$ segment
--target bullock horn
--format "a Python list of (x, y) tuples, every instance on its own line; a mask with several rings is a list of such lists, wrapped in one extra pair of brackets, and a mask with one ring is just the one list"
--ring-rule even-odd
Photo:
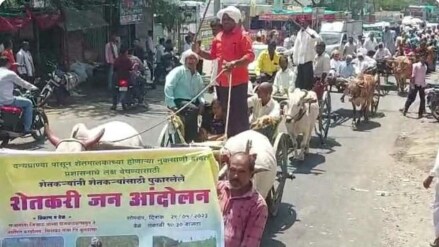
[(84, 143), (85, 148), (87, 149), (94, 145), (98, 143), (103, 136), (105, 132), (105, 129), (102, 129), (97, 135), (92, 138), (87, 139)]
[(304, 100), (307, 96), (308, 95), (308, 91), (306, 90), (301, 90), (305, 93), (304, 96), (302, 96), (300, 100)]
[(250, 153), (250, 150), (252, 146), (252, 140), (248, 140), (246, 144), (246, 149), (245, 153), (248, 154)]
[(76, 128), (73, 133), (72, 135), (73, 136), (71, 137), (76, 139), (79, 129), (80, 128)]
[(48, 124), (45, 124), (45, 133), (48, 139), (52, 144), (53, 145), (56, 147), (58, 146), (61, 141), (57, 136), (53, 133)]

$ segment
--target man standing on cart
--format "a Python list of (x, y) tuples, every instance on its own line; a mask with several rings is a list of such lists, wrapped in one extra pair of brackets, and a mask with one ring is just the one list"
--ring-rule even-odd
[[(219, 65), (225, 71), (218, 78), (217, 96), (223, 107), (229, 111), (229, 125), (227, 135), (230, 137), (249, 129), (248, 109), (247, 100), (249, 76), (247, 66), (253, 61), (255, 56), (252, 47), (252, 41), (248, 34), (242, 28), (240, 24), (242, 18), (240, 10), (232, 6), (230, 6), (218, 12), (218, 16), (224, 29), (213, 39), (212, 46), (210, 53), (202, 50), (196, 41), (191, 49), (204, 59), (211, 60), (218, 59)], [(231, 95), (229, 95), (229, 75), (231, 78)], [(230, 109), (228, 106), (228, 97), (231, 97), (230, 102)]]
[(309, 23), (302, 19), (300, 24), (302, 25), (301, 29), (298, 33), (295, 41), (293, 55), (293, 61), (297, 66), (297, 70), (296, 87), (302, 89), (310, 90), (313, 88), (314, 80), (313, 62), (316, 54), (315, 51), (315, 47), (316, 43), (319, 39), (319, 35), (313, 29), (309, 28)]

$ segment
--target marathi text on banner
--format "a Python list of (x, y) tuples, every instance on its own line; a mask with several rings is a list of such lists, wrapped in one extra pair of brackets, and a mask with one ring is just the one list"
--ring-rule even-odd
[(48, 153), (13, 153), (0, 155), (0, 162), (2, 169), (0, 176), (0, 239), (2, 247), (22, 246), (18, 243), (27, 242), (34, 246), (62, 247), (66, 246), (87, 247), (94, 242), (99, 241), (105, 246), (124, 246), (128, 247), (147, 246), (162, 246), (161, 242), (193, 243), (199, 246), (224, 247), (222, 218), (216, 194), (216, 187), (218, 168), (211, 151), (207, 149), (192, 148), (190, 149), (168, 149), (102, 152), (87, 152), (72, 154)]

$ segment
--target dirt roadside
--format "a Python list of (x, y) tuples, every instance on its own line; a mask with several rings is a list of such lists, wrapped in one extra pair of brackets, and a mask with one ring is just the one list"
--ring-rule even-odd
[(439, 123), (428, 117), (421, 120), (410, 118), (404, 118), (399, 128), (401, 129), (400, 133), (394, 144), (394, 149), (392, 155), (395, 161), (395, 166), (384, 172), (386, 178), (385, 185), (389, 192), (388, 199), (383, 201), (383, 207), (379, 209), (384, 212), (384, 219), (386, 227), (384, 230), (382, 246), (391, 247), (414, 247), (429, 246), (429, 242), (432, 242), (434, 238), (434, 233), (431, 207), (433, 200), (434, 189), (426, 190), (422, 187), (422, 182), (432, 167), (439, 145)]

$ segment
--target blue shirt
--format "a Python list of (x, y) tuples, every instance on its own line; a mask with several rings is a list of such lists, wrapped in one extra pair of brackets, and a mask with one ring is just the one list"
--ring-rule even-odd
[[(165, 102), (167, 106), (171, 108), (176, 106), (174, 99), (183, 99), (190, 100), (198, 94), (204, 87), (203, 80), (200, 74), (197, 72), (193, 73), (183, 65), (175, 68), (166, 76), (166, 80), (164, 89), (165, 97)], [(205, 103), (203, 96), (202, 95), (198, 97), (199, 102), (203, 104)]]
[(339, 67), (339, 70), (338, 74), (343, 78), (347, 78), (351, 77), (355, 75), (355, 69), (352, 63), (348, 64), (346, 62), (342, 62)]

